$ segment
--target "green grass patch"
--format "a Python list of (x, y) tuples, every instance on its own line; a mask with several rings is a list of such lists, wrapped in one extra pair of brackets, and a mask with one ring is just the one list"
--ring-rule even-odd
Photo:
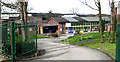
[(51, 38), (47, 36), (45, 36), (37, 35), (37, 37), (38, 39), (43, 38)]
[[(96, 32), (92, 33), (88, 33), (80, 35), (76, 35), (72, 37), (67, 38), (69, 39), (69, 42), (78, 42), (87, 40), (96, 39), (100, 39), (101, 37), (100, 38), (100, 33), (99, 32)], [(103, 34), (104, 38), (108, 38), (108, 36), (109, 32), (104, 32)], [(65, 42), (67, 42), (66, 39)], [(62, 41), (63, 43), (63, 40)]]
[(77, 44), (78, 45), (82, 45), (96, 48), (100, 49), (102, 51), (108, 52), (110, 54), (115, 57), (116, 51), (116, 43), (110, 43), (106, 41), (108, 40), (105, 40), (105, 43), (101, 43), (100, 41), (96, 41), (83, 43)]

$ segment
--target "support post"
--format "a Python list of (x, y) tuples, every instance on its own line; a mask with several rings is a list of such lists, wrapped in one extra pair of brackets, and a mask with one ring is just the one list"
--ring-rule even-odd
[(13, 22), (11, 22), (11, 58), (12, 62), (16, 61), (15, 60), (16, 49), (15, 36), (15, 28), (14, 30), (15, 26), (15, 23)]

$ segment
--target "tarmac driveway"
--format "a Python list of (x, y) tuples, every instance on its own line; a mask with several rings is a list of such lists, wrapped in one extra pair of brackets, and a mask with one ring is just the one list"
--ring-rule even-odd
[(37, 57), (36, 59), (25, 61), (23, 62), (40, 62), (42, 60), (112, 60), (110, 57), (103, 53), (97, 50), (82, 46), (76, 46), (65, 44), (59, 43), (55, 43), (57, 42), (64, 39), (65, 38), (46, 38), (42, 39), (38, 39), (38, 49), (45, 49), (46, 52), (45, 55)]
[(39, 39), (38, 41), (39, 47), (38, 45), (39, 49), (45, 49), (46, 50), (46, 54), (42, 56), (40, 56), (36, 59), (28, 61), (30, 62), (34, 62), (38, 61), (39, 62), (41, 60), (110, 60), (112, 59), (105, 54), (99, 51), (89, 48), (82, 46), (73, 46), (65, 44), (55, 43), (53, 43), (53, 42), (49, 40), (50, 41), (45, 40), (47, 41), (40, 41), (44, 39)]

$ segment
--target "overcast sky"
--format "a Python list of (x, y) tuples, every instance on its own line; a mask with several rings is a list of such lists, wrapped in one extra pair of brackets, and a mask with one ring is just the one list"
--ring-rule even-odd
[[(78, 13), (83, 14), (98, 14), (98, 11), (94, 10), (93, 10), (85, 5), (79, 2), (79, 0), (29, 0), (29, 7), (32, 7), (33, 9), (31, 12), (41, 13), (39, 12), (48, 13), (51, 9), (53, 13), (72, 13), (70, 10), (73, 8), (77, 8), (78, 9)], [(101, 0), (102, 10), (102, 14), (110, 14), (110, 9), (108, 0)], [(95, 3), (94, 5), (94, 0), (87, 0), (88, 4), (95, 8), (96, 8)], [(114, 0), (116, 1), (120, 1), (120, 0)], [(81, 0), (83, 1), (85, 0)]]

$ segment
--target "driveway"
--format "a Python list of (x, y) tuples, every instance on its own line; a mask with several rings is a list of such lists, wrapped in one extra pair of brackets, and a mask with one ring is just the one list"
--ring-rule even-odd
[(45, 55), (37, 57), (36, 59), (25, 61), (23, 62), (38, 62), (42, 60), (113, 60), (105, 54), (97, 50), (82, 46), (76, 46), (65, 44), (59, 43), (55, 43), (66, 38), (62, 37), (64, 38), (61, 37), (59, 38), (50, 38), (38, 39), (38, 49), (45, 49), (46, 52)]

